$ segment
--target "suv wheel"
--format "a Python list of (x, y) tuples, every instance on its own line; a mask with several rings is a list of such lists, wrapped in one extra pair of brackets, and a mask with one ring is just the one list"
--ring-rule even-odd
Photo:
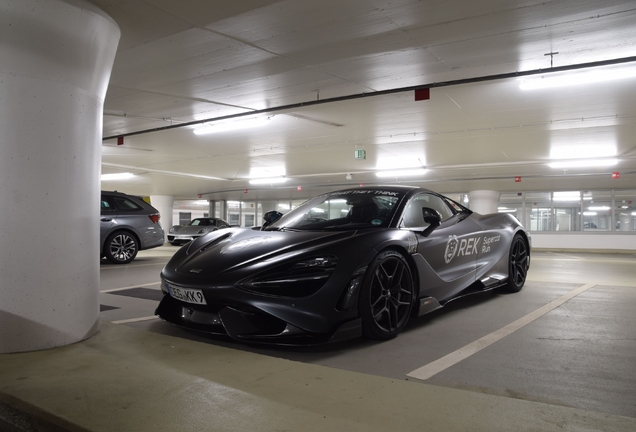
[(136, 238), (131, 234), (127, 232), (116, 232), (109, 235), (104, 246), (104, 256), (111, 262), (117, 264), (125, 264), (131, 262), (137, 254), (139, 247)]

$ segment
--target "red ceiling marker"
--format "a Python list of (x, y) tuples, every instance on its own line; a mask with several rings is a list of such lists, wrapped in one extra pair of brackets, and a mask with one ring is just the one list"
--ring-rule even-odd
[(619, 179), (620, 177), (620, 172), (613, 172), (612, 174), (612, 178), (615, 179)]
[(430, 99), (430, 88), (424, 88), (422, 89), (416, 89), (415, 92), (415, 101), (426, 100)]
[(515, 182), (521, 182), (521, 176), (515, 176)]
[(248, 189), (244, 189), (244, 193), (247, 194), (248, 193)]
[(118, 138), (117, 136), (117, 145), (123, 145), (124, 143), (124, 138), (123, 136), (119, 136)]
[(297, 186), (297, 190), (300, 191), (302, 191), (302, 186)]

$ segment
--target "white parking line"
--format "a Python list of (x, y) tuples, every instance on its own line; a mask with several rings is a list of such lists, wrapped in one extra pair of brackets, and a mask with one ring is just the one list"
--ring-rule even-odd
[(596, 286), (596, 284), (586, 284), (565, 294), (549, 303), (504, 327), (469, 344), (441, 358), (411, 372), (406, 375), (409, 377), (421, 380), (426, 380), (469, 357), (505, 337), (525, 326), (558, 307), (574, 297)]
[(165, 262), (161, 263), (162, 262), (158, 263), (151, 263), (145, 264), (129, 265), (131, 264), (125, 265), (114, 265), (112, 264), (100, 265), (100, 270), (119, 269), (135, 268), (139, 267), (150, 266), (165, 266)]
[(128, 286), (119, 288), (115, 288), (111, 289), (101, 290), (100, 293), (107, 293), (121, 291), (136, 288), (153, 286), (154, 285), (158, 285), (162, 282), (152, 282), (154, 283), (150, 283), (138, 285)]
[(135, 318), (120, 320), (112, 321), (112, 323), (117, 324), (123, 324), (137, 322), (152, 320), (157, 319), (160, 317), (152, 315), (154, 316), (150, 316)]

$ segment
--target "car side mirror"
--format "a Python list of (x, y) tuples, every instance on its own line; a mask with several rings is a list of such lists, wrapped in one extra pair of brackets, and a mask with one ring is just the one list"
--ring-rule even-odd
[(421, 234), (426, 237), (432, 233), (436, 228), (440, 226), (442, 217), (440, 213), (436, 210), (428, 207), (422, 207), (422, 213), (423, 219), (425, 223), (430, 224)]
[(264, 223), (263, 224), (261, 228), (261, 230), (265, 229), (268, 226), (272, 224), (278, 220), (282, 217), (282, 213), (278, 212), (279, 211), (271, 210), (273, 211), (266, 212), (263, 216)]

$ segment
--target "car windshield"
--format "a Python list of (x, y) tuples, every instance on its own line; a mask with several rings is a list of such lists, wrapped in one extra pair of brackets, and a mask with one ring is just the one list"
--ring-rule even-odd
[(211, 224), (210, 220), (206, 219), (194, 219), (187, 225), (194, 226), (207, 226), (211, 225)]
[(265, 229), (270, 230), (290, 229), (295, 230), (343, 230), (367, 228), (374, 227), (379, 228), (388, 226), (404, 193), (400, 192), (369, 189), (354, 190), (334, 192), (316, 197), (304, 203), (300, 206), (284, 215), (277, 221)]

